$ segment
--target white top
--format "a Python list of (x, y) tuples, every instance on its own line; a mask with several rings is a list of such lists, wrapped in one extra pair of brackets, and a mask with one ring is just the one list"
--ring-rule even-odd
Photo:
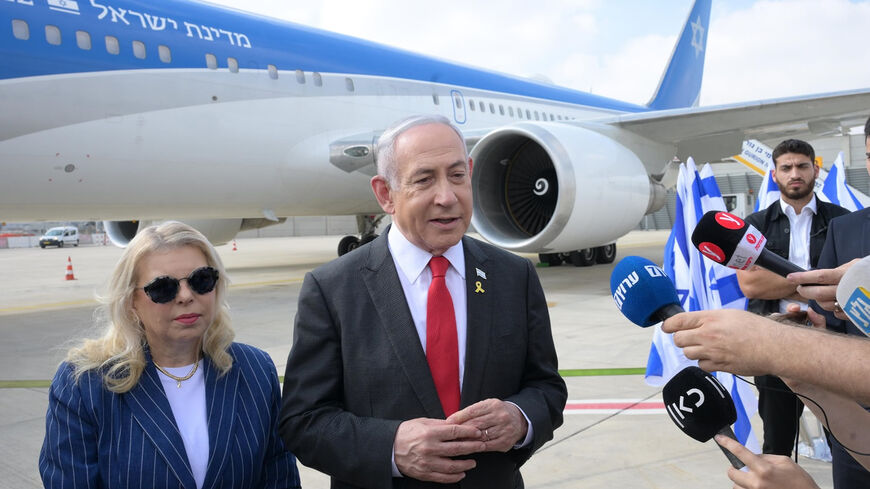
[[(198, 489), (203, 487), (208, 462), (209, 450), (209, 437), (207, 423), (204, 372), (203, 360), (200, 360), (199, 368), (190, 379), (181, 382), (181, 388), (178, 383), (158, 370), (158, 373), (184, 444), (184, 448)], [(170, 373), (178, 377), (184, 377), (192, 370), (193, 364), (187, 366), (170, 368), (162, 367)]]
[[(432, 273), (428, 266), (429, 262), (433, 256), (410, 243), (393, 223), (388, 234), (388, 243), (409, 308), (424, 352), (426, 351), (426, 321), (428, 292), (432, 279)], [(465, 267), (463, 246), (461, 241), (447, 250), (443, 255), (450, 263), (445, 275), (445, 281), (453, 302), (456, 323), (459, 354), (459, 373), (460, 391), (463, 383), (467, 330), (467, 302), (465, 284)]]
[[(809, 250), (811, 225), (813, 217), (817, 211), (817, 201), (814, 194), (812, 198), (801, 210), (800, 214), (796, 214), (795, 210), (791, 205), (780, 199), (781, 208), (784, 214), (788, 217), (790, 225), (790, 234), (789, 261), (794, 264), (806, 270), (810, 270), (810, 255)], [(807, 306), (806, 302), (786, 300), (780, 300), (780, 312), (785, 314), (787, 305), (791, 303), (796, 303), (800, 305), (802, 310), (806, 310)]]
[[(432, 273), (428, 266), (429, 261), (434, 256), (410, 243), (393, 222), (388, 233), (388, 245), (391, 254), (424, 352), (426, 347), (426, 321), (428, 290), (432, 280)], [(457, 336), (459, 351), (459, 371), (460, 391), (463, 383), (467, 333), (467, 299), (466, 295), (464, 250), (461, 239), (457, 244), (449, 248), (443, 255), (450, 263), (445, 275), (446, 284), (452, 298), (457, 329)], [(533, 436), (533, 427), (528, 417), (521, 408), (517, 406), (528, 424), (527, 437), (513, 448), (521, 448), (531, 443)], [(395, 464), (395, 457), (393, 453), (392, 462), (393, 477), (402, 477)]]

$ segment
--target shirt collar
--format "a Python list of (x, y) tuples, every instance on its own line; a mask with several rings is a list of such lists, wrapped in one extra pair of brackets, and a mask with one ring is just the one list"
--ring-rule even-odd
[[(400, 272), (404, 275), (409, 283), (415, 283), (427, 267), (429, 262), (433, 255), (419, 248), (410, 242), (393, 223), (388, 233), (388, 245)], [(463, 246), (461, 239), (457, 244), (449, 248), (443, 255), (449, 261), (451, 266), (460, 276), (464, 281), (465, 277), (465, 267)]]
[[(784, 214), (789, 215), (796, 215), (794, 209), (791, 205), (787, 203), (780, 197), (779, 203), (782, 210)], [(817, 200), (814, 193), (809, 203), (805, 205), (801, 212), (804, 213), (803, 209), (810, 209), (814, 216), (817, 212)], [(791, 209), (790, 214), (786, 209)]]

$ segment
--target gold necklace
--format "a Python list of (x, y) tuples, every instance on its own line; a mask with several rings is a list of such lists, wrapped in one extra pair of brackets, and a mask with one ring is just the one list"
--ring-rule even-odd
[(183, 377), (179, 377), (172, 374), (163, 368), (155, 361), (153, 361), (156, 368), (162, 373), (168, 377), (176, 381), (177, 385), (177, 389), (181, 387), (181, 382), (190, 379), (196, 372), (198, 367), (199, 359), (197, 359), (193, 367), (189, 373)]

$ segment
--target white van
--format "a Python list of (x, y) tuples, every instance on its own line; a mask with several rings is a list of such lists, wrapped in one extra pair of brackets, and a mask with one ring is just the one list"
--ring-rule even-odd
[(79, 240), (78, 229), (75, 227), (67, 226), (51, 228), (39, 239), (39, 247), (44, 248), (50, 246), (64, 247), (66, 245), (78, 246)]

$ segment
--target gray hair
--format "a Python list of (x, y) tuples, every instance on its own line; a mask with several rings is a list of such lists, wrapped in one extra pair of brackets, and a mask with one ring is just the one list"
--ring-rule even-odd
[(415, 127), (428, 124), (442, 124), (451, 128), (459, 137), (463, 144), (463, 148), (465, 152), (467, 161), (467, 150), (464, 137), (459, 129), (446, 117), (434, 114), (416, 115), (399, 120), (387, 127), (378, 139), (375, 149), (375, 158), (378, 174), (386, 180), (390, 188), (396, 188), (398, 184), (397, 180), (398, 170), (395, 158), (395, 142), (405, 132)]

